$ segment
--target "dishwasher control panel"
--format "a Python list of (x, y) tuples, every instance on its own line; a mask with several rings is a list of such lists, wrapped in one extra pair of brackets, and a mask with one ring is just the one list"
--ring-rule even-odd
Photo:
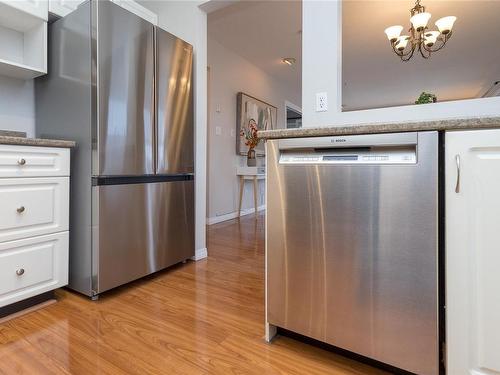
[(293, 150), (281, 152), (279, 162), (281, 164), (415, 164), (417, 161), (416, 149), (389, 149), (383, 148), (381, 149), (367, 150), (351, 152), (340, 149), (322, 150), (305, 150), (303, 151)]

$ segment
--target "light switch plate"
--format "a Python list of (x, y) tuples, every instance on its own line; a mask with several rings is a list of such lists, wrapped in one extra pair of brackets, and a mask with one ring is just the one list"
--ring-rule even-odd
[(215, 129), (215, 135), (220, 136), (222, 133), (222, 128), (220, 126), (216, 126)]
[(321, 93), (316, 93), (316, 112), (323, 112), (328, 110), (328, 102), (327, 93), (325, 92), (319, 92)]

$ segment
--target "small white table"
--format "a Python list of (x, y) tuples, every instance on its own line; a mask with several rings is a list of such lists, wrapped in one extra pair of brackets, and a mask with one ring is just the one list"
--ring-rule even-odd
[(253, 181), (254, 205), (256, 215), (258, 211), (258, 180), (265, 179), (265, 167), (237, 167), (237, 174), (240, 180), (240, 185), (238, 213), (239, 218), (241, 214), (241, 209), (243, 197), (244, 187), (245, 180)]

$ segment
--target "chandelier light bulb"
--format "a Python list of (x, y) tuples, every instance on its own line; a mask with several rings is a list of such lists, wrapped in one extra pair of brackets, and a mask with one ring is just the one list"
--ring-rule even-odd
[(406, 47), (410, 38), (406, 35), (404, 35), (397, 38), (396, 47), (399, 51), (403, 51)]
[(454, 16), (448, 16), (440, 19), (435, 22), (435, 23), (439, 30), (443, 35), (449, 34), (452, 30), (454, 24), (457, 18)]
[(421, 31), (425, 29), (430, 18), (431, 18), (431, 14), (427, 12), (422, 12), (424, 13), (420, 13), (416, 14), (410, 18), (410, 20), (413, 26), (417, 31)]
[(428, 47), (432, 47), (436, 42), (440, 34), (440, 32), (436, 31), (429, 31), (424, 34), (425, 40), (425, 45)]
[(387, 28), (386, 28), (384, 32), (386, 33), (387, 37), (391, 42), (395, 42), (397, 40), (401, 33), (403, 29), (403, 26), (397, 25), (393, 26), (391, 26)]

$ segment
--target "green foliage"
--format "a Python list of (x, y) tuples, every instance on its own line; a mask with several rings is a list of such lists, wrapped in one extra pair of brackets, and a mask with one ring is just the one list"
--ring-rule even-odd
[(436, 95), (430, 93), (422, 92), (418, 99), (415, 102), (415, 104), (422, 104), (433, 103), (437, 102), (437, 99)]

